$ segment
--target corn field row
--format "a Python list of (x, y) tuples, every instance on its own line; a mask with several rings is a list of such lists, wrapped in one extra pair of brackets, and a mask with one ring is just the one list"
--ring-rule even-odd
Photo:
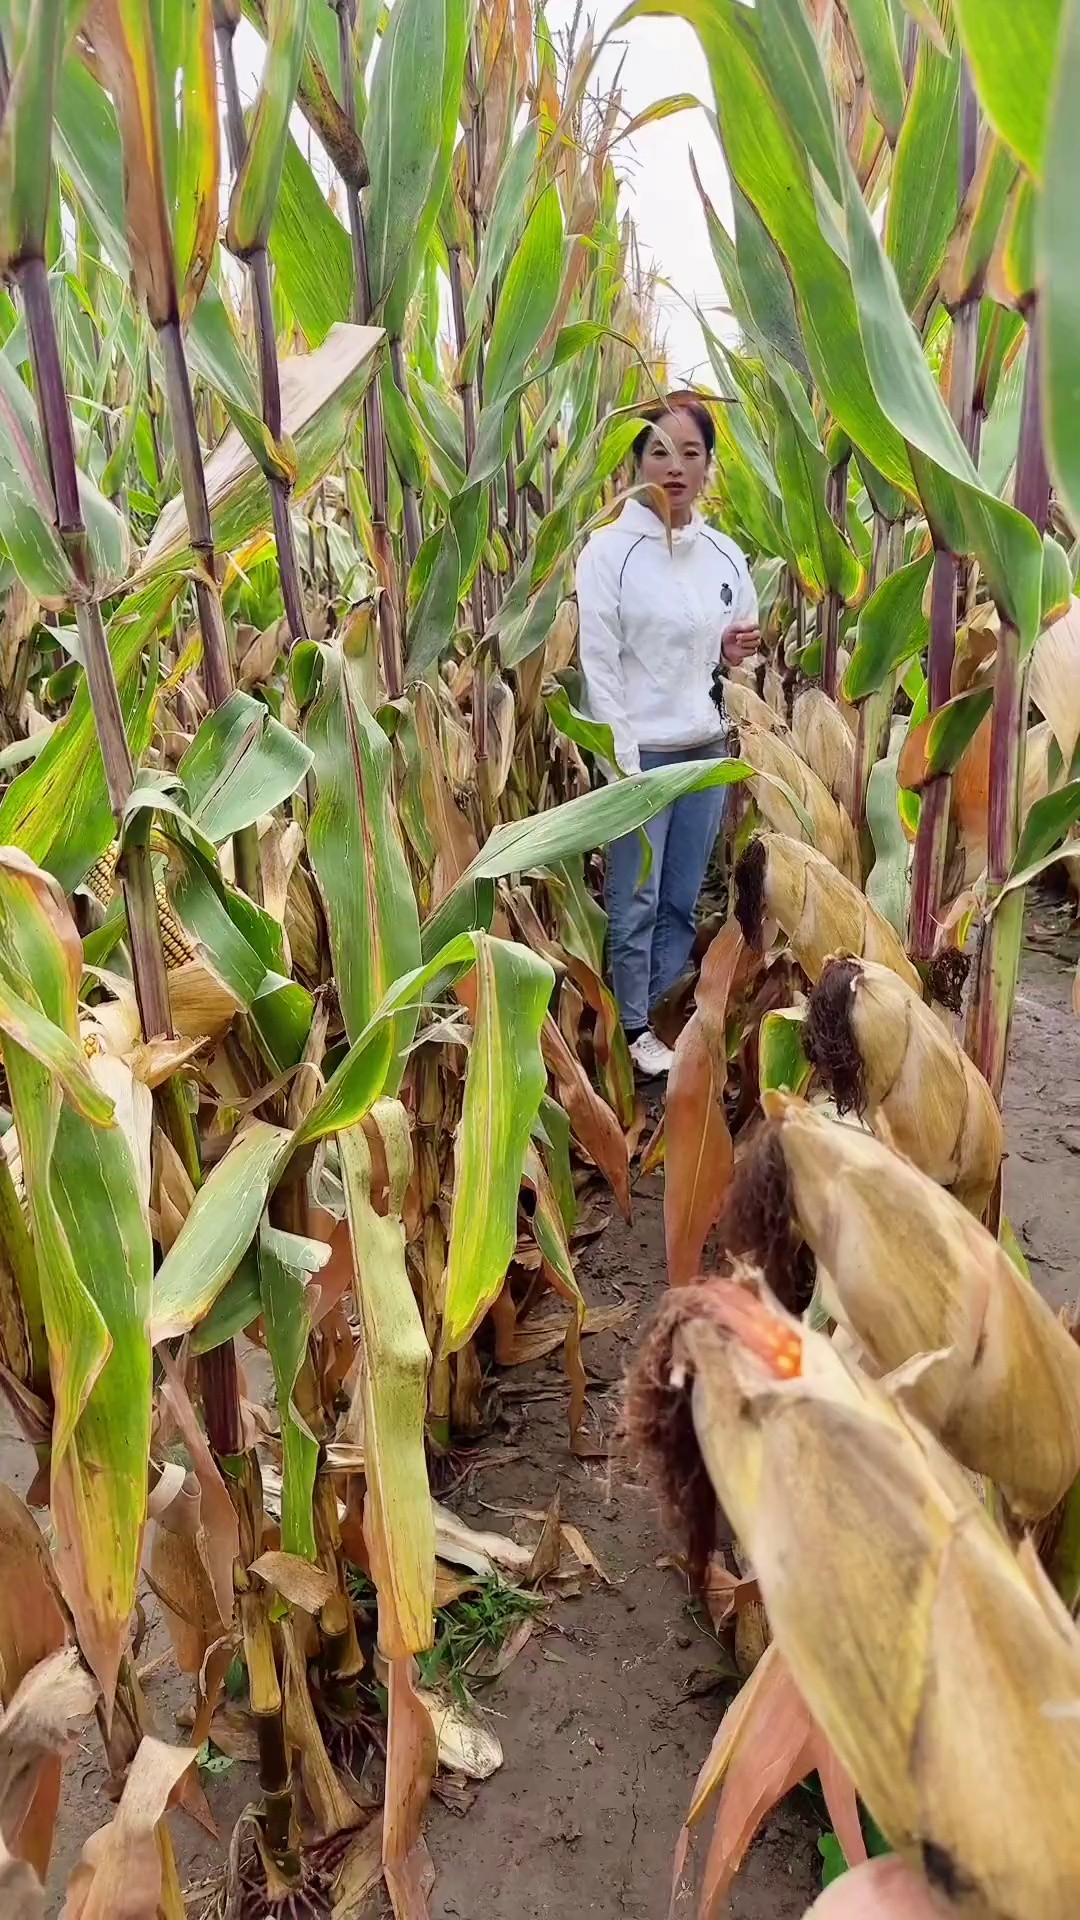
[[(1080, 508), (1074, 209), (1080, 127), (1078, 0), (697, 0), (628, 9), (688, 18), (708, 56), (734, 229), (701, 197), (740, 344), (707, 335), (717, 390), (716, 520), (756, 556), (767, 657), (726, 691), (732, 755), (592, 785), (587, 757), (615, 755), (580, 703), (571, 573), (580, 543), (620, 500), (641, 406), (664, 391), (649, 278), (619, 199), (621, 144), (682, 96), (634, 117), (598, 82), (593, 31), (555, 38), (527, 0), (0, 0), (0, 1019), (5, 1153), (0, 1157), (0, 1380), (29, 1452), (29, 1503), (0, 1491), (0, 1894), (18, 1920), (41, 1915), (66, 1753), (94, 1712), (120, 1802), (72, 1874), (64, 1914), (178, 1920), (185, 1909), (166, 1810), (204, 1807), (194, 1760), (237, 1683), (258, 1736), (260, 1804), (236, 1836), (222, 1903), (238, 1914), (351, 1913), (381, 1874), (398, 1920), (425, 1916), (431, 1873), (421, 1825), (440, 1750), (418, 1673), (453, 1554), (437, 1492), (453, 1448), (485, 1427), (485, 1366), (512, 1357), (539, 1284), (562, 1303), (570, 1448), (589, 1449), (584, 1302), (571, 1250), (583, 1162), (628, 1210), (641, 1113), (605, 961), (593, 855), (702, 784), (734, 786), (732, 909), (671, 1013), (677, 1060), (646, 1164), (663, 1164), (669, 1289), (627, 1391), (629, 1433), (677, 1515), (716, 1617), (763, 1604), (771, 1637), (698, 1779), (675, 1866), (720, 1795), (699, 1903), (717, 1913), (761, 1814), (762, 1730), (782, 1726), (784, 1787), (817, 1770), (849, 1865), (819, 1911), (1062, 1920), (1077, 1911), (1080, 1766), (1080, 1347), (1031, 1287), (1001, 1202), (1001, 1100), (1028, 882), (1067, 851), (1080, 806), (1080, 625), (1073, 596)], [(193, 1690), (190, 1739), (166, 1744), (151, 1724), (131, 1637), (143, 1572)], [(245, 110), (237, 38), (253, 27), (262, 49), (255, 101)], [(274, 1416), (248, 1390), (253, 1346), (273, 1372)], [(867, 1863), (860, 1802), (894, 1852)], [(722, 1276), (698, 1281), (718, 1222)], [(378, 1756), (380, 1808), (357, 1784)]]

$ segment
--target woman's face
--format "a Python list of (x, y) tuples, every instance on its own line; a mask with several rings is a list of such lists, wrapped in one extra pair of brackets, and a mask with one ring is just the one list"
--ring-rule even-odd
[(709, 457), (699, 425), (690, 413), (680, 409), (665, 414), (657, 421), (641, 454), (637, 476), (640, 483), (661, 489), (668, 499), (673, 523), (677, 525), (688, 521), (693, 504), (702, 491), (708, 473)]

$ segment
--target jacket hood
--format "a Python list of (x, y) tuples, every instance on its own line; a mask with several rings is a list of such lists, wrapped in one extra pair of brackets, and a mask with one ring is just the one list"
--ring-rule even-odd
[[(616, 524), (628, 531), (667, 542), (668, 531), (661, 517), (642, 501), (632, 497), (624, 503)], [(702, 517), (695, 508), (688, 526), (671, 529), (672, 544), (681, 544), (696, 540), (704, 525)]]

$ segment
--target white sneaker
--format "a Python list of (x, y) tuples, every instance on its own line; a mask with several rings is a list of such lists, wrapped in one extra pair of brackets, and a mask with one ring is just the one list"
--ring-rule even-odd
[(675, 1055), (650, 1029), (646, 1029), (629, 1046), (631, 1060), (642, 1077), (651, 1078), (666, 1076), (674, 1063)]

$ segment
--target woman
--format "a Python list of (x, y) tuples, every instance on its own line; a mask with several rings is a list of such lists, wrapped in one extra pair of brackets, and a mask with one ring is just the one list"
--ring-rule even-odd
[[(716, 429), (705, 406), (689, 397), (672, 398), (660, 405), (633, 445), (634, 482), (644, 493), (627, 501), (617, 519), (590, 536), (577, 567), (581, 660), (590, 715), (612, 729), (618, 770), (626, 774), (722, 753), (723, 718), (710, 694), (716, 668), (740, 664), (759, 645), (757, 598), (745, 557), (733, 541), (706, 525), (694, 507), (708, 476)], [(606, 893), (613, 984), (636, 1068), (646, 1077), (666, 1074), (675, 1056), (649, 1028), (649, 1011), (686, 968), (694, 939), (696, 903), (724, 810), (725, 788), (714, 787), (682, 797), (645, 827), (652, 849), (651, 872), (641, 882), (642, 848), (637, 832), (613, 843), (607, 854)]]

